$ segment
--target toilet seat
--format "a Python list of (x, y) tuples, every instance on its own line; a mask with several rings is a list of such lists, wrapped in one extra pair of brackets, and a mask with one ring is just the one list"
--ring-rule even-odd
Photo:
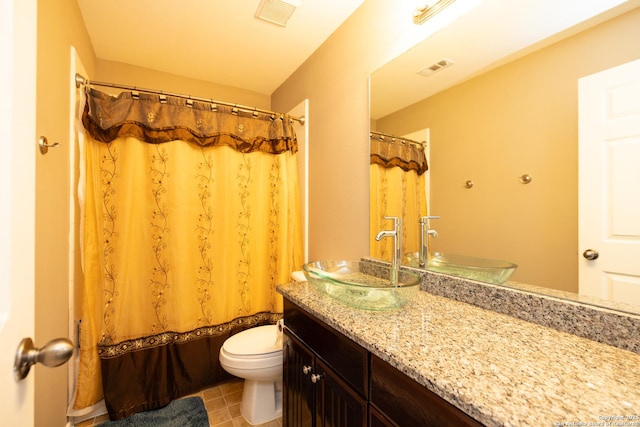
[(278, 329), (277, 325), (266, 325), (247, 329), (232, 336), (224, 342), (223, 348), (229, 354), (240, 356), (265, 355), (270, 353), (281, 352), (282, 348), (282, 343), (277, 341), (278, 333)]
[(253, 370), (281, 366), (282, 364), (282, 345), (281, 341), (277, 340), (278, 334), (278, 328), (275, 324), (251, 328), (234, 335), (225, 341), (220, 351), (220, 360), (223, 365), (231, 368)]

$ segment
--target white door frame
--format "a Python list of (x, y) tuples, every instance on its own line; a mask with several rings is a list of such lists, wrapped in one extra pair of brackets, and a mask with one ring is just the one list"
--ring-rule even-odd
[(303, 251), (304, 255), (303, 261), (308, 263), (309, 233), (309, 205), (308, 201), (309, 187), (309, 100), (306, 99), (290, 110), (287, 114), (298, 117), (304, 117), (304, 125), (298, 122), (294, 122), (298, 143), (298, 169), (302, 218)]

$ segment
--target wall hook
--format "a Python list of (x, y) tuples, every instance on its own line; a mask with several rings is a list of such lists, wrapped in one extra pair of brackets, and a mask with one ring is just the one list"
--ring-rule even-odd
[(519, 181), (523, 184), (527, 184), (531, 182), (532, 181), (532, 177), (528, 174), (523, 174), (523, 175), (519, 177)]
[(470, 189), (472, 188), (474, 184), (472, 180), (467, 180), (464, 185), (464, 186), (466, 189)]
[(40, 151), (43, 155), (47, 153), (49, 148), (54, 148), (59, 146), (60, 144), (57, 142), (52, 143), (54, 144), (49, 144), (47, 138), (43, 136), (41, 136), (38, 141), (39, 149)]

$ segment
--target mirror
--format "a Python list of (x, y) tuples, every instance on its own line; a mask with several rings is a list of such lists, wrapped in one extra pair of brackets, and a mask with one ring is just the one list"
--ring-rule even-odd
[[(628, 2), (595, 16), (583, 17), (553, 34), (546, 33), (534, 43), (522, 41), (518, 34), (527, 30), (524, 25), (512, 25), (513, 37), (501, 37), (519, 47), (503, 48), (501, 44), (492, 49), (481, 32), (456, 30), (474, 22), (474, 11), (371, 74), (371, 130), (403, 137), (421, 129), (429, 128), (428, 214), (442, 217), (429, 223), (439, 236), (429, 240), (430, 249), (437, 252), (511, 261), (519, 265), (511, 280), (532, 285), (538, 290), (577, 299), (579, 256), (585, 248), (578, 248), (578, 79), (585, 76), (640, 58), (640, 47), (633, 41), (640, 38), (640, 10), (637, 2)], [(444, 59), (453, 63), (426, 76), (416, 73)], [(484, 53), (500, 52), (503, 57), (479, 58)], [(406, 246), (402, 252), (415, 252), (419, 248)], [(536, 25), (533, 18), (528, 25)]]

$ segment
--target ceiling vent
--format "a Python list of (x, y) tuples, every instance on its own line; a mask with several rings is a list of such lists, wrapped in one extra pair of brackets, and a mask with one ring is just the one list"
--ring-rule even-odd
[(452, 61), (448, 59), (443, 59), (439, 61), (419, 71), (418, 70), (418, 74), (425, 76), (429, 76), (434, 73), (452, 65), (453, 65), (453, 61)]
[(262, 0), (259, 5), (255, 16), (258, 18), (277, 25), (284, 27), (293, 13), (299, 5), (299, 2), (295, 0)]

